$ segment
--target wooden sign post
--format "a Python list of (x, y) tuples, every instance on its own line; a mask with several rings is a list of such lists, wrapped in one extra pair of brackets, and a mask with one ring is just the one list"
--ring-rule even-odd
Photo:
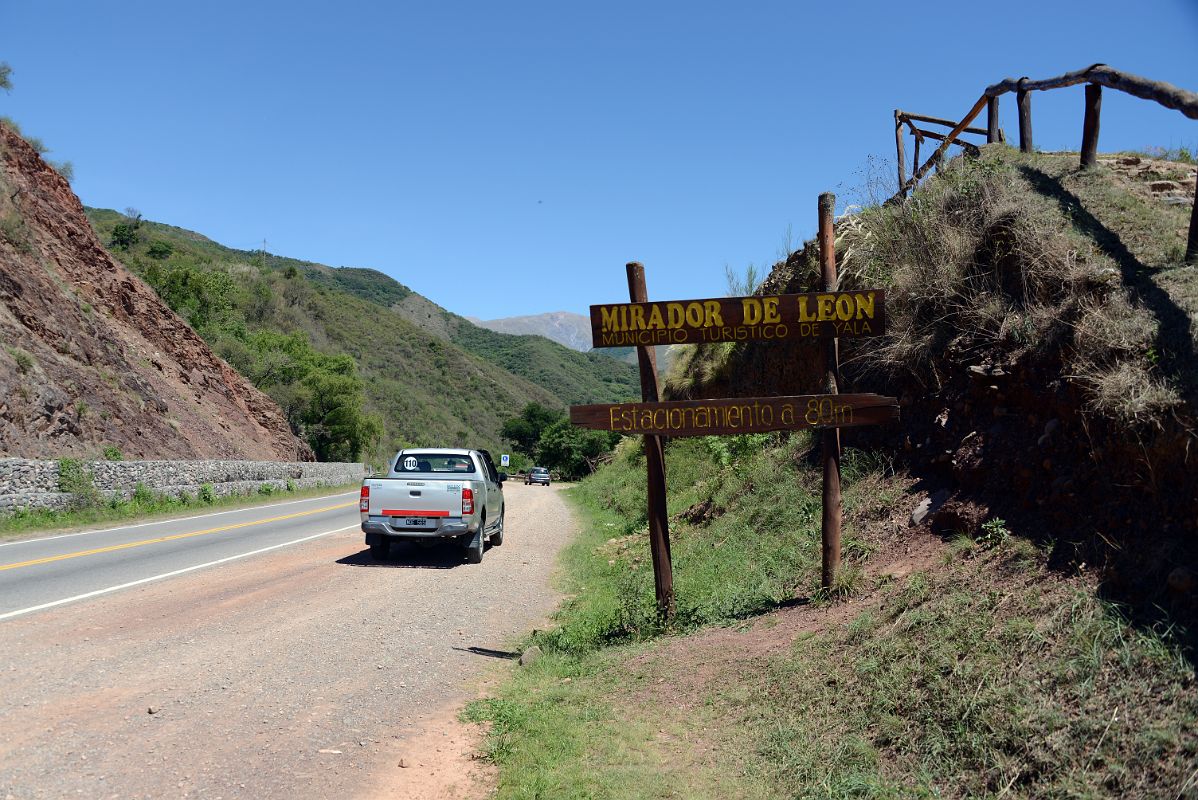
[[(630, 302), (590, 306), (593, 347), (637, 347), (643, 402), (571, 406), (572, 425), (644, 437), (648, 484), (648, 519), (658, 613), (664, 620), (674, 617), (674, 599), (666, 501), (663, 436), (733, 435), (774, 430), (821, 429), (823, 451), (822, 588), (832, 589), (840, 562), (841, 516), (839, 428), (879, 424), (899, 418), (896, 399), (872, 394), (839, 394), (838, 338), (882, 335), (885, 329), (885, 293), (877, 288), (838, 292), (833, 233), (834, 194), (826, 193), (819, 196), (819, 236), (822, 291), (813, 293), (648, 302), (644, 267), (635, 261), (626, 265)], [(825, 384), (823, 394), (757, 398), (738, 398), (659, 402), (654, 345), (758, 340), (769, 341), (824, 338), (825, 342)]]
[[(648, 481), (647, 485), (649, 533), (658, 615), (665, 619), (672, 619), (675, 611), (665, 485), (664, 444), (657, 435), (644, 435), (644, 444)], [(659, 399), (655, 351), (651, 346), (637, 346), (637, 352), (643, 402), (656, 403)], [(643, 264), (631, 261), (626, 267), (630, 300), (634, 303), (644, 303), (647, 299), (647, 289)]]
[[(822, 433), (823, 468), (821, 533), (822, 537), (822, 560), (821, 587), (826, 591), (832, 590), (841, 557), (841, 532), (842, 506), (840, 482), (840, 437), (837, 428), (830, 428)], [(824, 293), (837, 290), (837, 270), (835, 261), (833, 216), (835, 205), (835, 195), (826, 192), (818, 197), (818, 241), (821, 269), (821, 283)], [(839, 391), (838, 338), (827, 339), (825, 355), (826, 362), (825, 391), (834, 397)]]

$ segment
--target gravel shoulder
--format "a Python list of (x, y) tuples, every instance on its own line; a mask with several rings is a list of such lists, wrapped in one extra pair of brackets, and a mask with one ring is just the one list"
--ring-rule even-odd
[(448, 710), (461, 703), (515, 638), (552, 612), (559, 597), (549, 585), (558, 554), (577, 528), (558, 487), (526, 487), (512, 482), (505, 487), (508, 504), (505, 544), (489, 550), (481, 565), (466, 565), (458, 549), (396, 547), (390, 563), (373, 562), (356, 530), (124, 592), (15, 619), (0, 625), (0, 666), (6, 684), (0, 699), (0, 797), (222, 797), (283, 798), (370, 797), (427, 779), (418, 758), (440, 734), (450, 735)]

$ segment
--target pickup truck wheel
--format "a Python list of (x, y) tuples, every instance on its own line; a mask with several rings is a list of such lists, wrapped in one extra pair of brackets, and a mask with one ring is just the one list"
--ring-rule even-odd
[(467, 540), (466, 555), (468, 563), (475, 564), (481, 563), (485, 546), (484, 535), (485, 518), (480, 521), (478, 530), (474, 535)]
[(504, 530), (504, 520), (505, 508), (501, 513), (499, 523), (495, 531), (493, 532), (489, 541), (492, 546), (501, 546), (503, 542)]
[(389, 556), (390, 548), (390, 542), (370, 544), (370, 552), (373, 559), (380, 561), (386, 560)]

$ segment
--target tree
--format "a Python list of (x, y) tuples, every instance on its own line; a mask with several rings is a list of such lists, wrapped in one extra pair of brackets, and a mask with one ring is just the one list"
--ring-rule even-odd
[(159, 260), (163, 260), (169, 258), (173, 252), (173, 247), (169, 242), (161, 241), (155, 241), (149, 247), (147, 251), (147, 255), (152, 258)]
[(536, 458), (538, 463), (560, 473), (564, 478), (573, 479), (584, 477), (594, 472), (602, 456), (611, 451), (619, 440), (619, 434), (613, 432), (592, 430), (576, 427), (563, 417), (558, 419), (543, 432), (536, 449)]
[(140, 241), (140, 229), (142, 222), (141, 213), (134, 208), (128, 206), (124, 213), (126, 221), (120, 222), (114, 226), (109, 246), (127, 250)]
[(311, 399), (303, 417), (308, 440), (320, 461), (354, 461), (371, 441), (379, 435), (377, 421), (363, 413), (362, 381), (357, 376), (354, 361), (348, 356), (325, 357), (326, 365), (311, 371), (303, 380), (303, 385), (311, 391)]
[(519, 417), (510, 418), (504, 422), (501, 431), (502, 436), (511, 442), (516, 450), (532, 457), (544, 431), (563, 418), (562, 412), (543, 406), (535, 401), (527, 404)]
[(12, 70), (8, 64), (4, 62), (0, 62), (0, 88), (7, 92), (11, 90), (12, 86), (10, 77)]

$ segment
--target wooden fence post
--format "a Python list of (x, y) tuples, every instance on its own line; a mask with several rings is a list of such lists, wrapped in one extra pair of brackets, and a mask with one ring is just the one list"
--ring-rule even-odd
[(988, 99), (987, 106), (987, 144), (999, 142), (1000, 138), (999, 115), (999, 99), (996, 95)]
[[(828, 428), (822, 434), (823, 476), (822, 509), (822, 568), (821, 585), (825, 592), (833, 588), (840, 562), (841, 533), (840, 447), (839, 428)], [(822, 291), (836, 291), (838, 283), (834, 244), (834, 224), (835, 194), (823, 192), (818, 199), (819, 226), (818, 231)], [(837, 394), (839, 389), (838, 339), (831, 337), (826, 340), (826, 394)]]
[(1019, 80), (1017, 92), (1017, 101), (1020, 142), (1020, 150), (1024, 153), (1032, 153), (1034, 149), (1031, 114), (1031, 93), (1025, 87), (1028, 78), (1024, 77)]
[(914, 135), (914, 145), (913, 152), (914, 154), (913, 161), (917, 168), (919, 161), (919, 154), (923, 138), (917, 131)]
[(902, 127), (903, 124), (900, 111), (896, 109), (894, 113), (897, 159), (898, 187), (900, 196), (907, 197), (906, 183), (905, 162), (905, 151)]
[[(670, 620), (674, 617), (675, 607), (666, 500), (664, 448), (661, 437), (646, 435), (644, 439), (647, 474), (648, 516), (651, 553), (653, 565), (658, 616), (664, 620)], [(638, 346), (637, 351), (643, 402), (660, 402), (655, 354), (653, 346)], [(630, 302), (648, 302), (644, 266), (637, 262), (631, 262), (626, 265)]]
[(1188, 234), (1187, 246), (1185, 256), (1185, 263), (1193, 265), (1198, 263), (1198, 195), (1197, 193), (1192, 208), (1191, 219)]
[(1096, 158), (1098, 141), (1102, 92), (1102, 87), (1098, 84), (1088, 83), (1085, 87), (1085, 111), (1081, 152), (1081, 164), (1083, 168), (1095, 166), (1097, 162)]

